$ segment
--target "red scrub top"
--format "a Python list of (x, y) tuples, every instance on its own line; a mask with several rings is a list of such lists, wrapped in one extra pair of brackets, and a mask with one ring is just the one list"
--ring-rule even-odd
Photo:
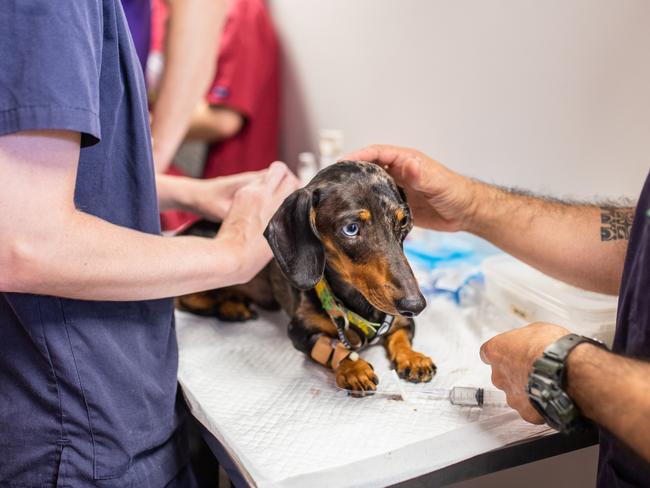
[(242, 113), (246, 120), (244, 128), (234, 137), (210, 147), (203, 176), (208, 177), (220, 176), (261, 169), (269, 166), (278, 156), (279, 100), (279, 62), (278, 43), (270, 18), (263, 0), (233, 0), (230, 4), (228, 16), (221, 40), (216, 76), (206, 98), (211, 105), (228, 107)]
[[(241, 113), (246, 121), (241, 131), (232, 138), (210, 145), (202, 176), (207, 178), (263, 169), (278, 158), (279, 107), (280, 97), (279, 74), (279, 51), (277, 38), (268, 12), (263, 0), (229, 0), (226, 20), (220, 41), (217, 64), (217, 72), (205, 99), (213, 106), (227, 107)], [(163, 229), (175, 229), (187, 222), (192, 216), (186, 212), (164, 212), (162, 216)], [(162, 44), (158, 32), (161, 25), (159, 1), (154, 1), (154, 49)], [(178, 169), (170, 168), (170, 174), (179, 174)]]

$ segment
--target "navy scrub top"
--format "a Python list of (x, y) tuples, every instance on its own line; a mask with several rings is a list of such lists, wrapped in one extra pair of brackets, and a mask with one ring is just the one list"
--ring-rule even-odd
[[(646, 180), (637, 206), (628, 247), (620, 292), (617, 327), (612, 351), (623, 355), (648, 361), (650, 357), (650, 174)], [(602, 428), (600, 434), (600, 453), (598, 473), (598, 488), (645, 488), (650, 486), (650, 465)]]
[[(176, 405), (177, 350), (171, 300), (128, 302), (83, 301), (27, 294), (0, 293), (0, 486), (43, 487), (58, 486), (161, 487), (168, 483), (186, 464)], [(65, 129), (83, 134), (74, 200), (78, 209), (118, 225), (153, 234), (160, 232), (145, 91), (142, 72), (119, 0), (3, 0), (0, 5), (0, 135), (35, 129)]]

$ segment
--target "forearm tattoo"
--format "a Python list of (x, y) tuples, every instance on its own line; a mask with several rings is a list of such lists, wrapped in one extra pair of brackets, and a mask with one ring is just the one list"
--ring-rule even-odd
[(634, 215), (634, 208), (601, 207), (601, 241), (624, 240), (629, 240), (630, 236), (630, 232)]

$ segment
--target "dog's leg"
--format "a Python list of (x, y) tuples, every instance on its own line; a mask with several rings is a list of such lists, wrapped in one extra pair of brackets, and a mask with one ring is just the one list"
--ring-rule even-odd
[(303, 300), (289, 326), (289, 335), (295, 347), (309, 356), (315, 361), (329, 369), (334, 370), (337, 386), (349, 390), (353, 396), (363, 396), (370, 395), (376, 390), (378, 379), (374, 372), (374, 368), (366, 361), (359, 357), (354, 360), (349, 358), (350, 352), (338, 340), (336, 328), (327, 315), (314, 309), (310, 303)]
[(243, 284), (181, 296), (176, 299), (176, 308), (199, 315), (215, 317), (223, 321), (229, 321), (233, 322), (250, 320), (257, 318), (258, 314), (251, 306), (251, 303), (265, 310), (279, 310), (279, 305), (275, 299), (271, 287), (269, 266), (267, 266), (250, 281)]
[(215, 317), (222, 321), (236, 322), (245, 321), (257, 318), (257, 314), (251, 307), (251, 301), (246, 295), (236, 290), (225, 288), (181, 296), (176, 299), (176, 307), (181, 310), (187, 311), (198, 315)]
[(400, 377), (416, 383), (421, 382), (430, 382), (436, 372), (436, 366), (430, 358), (412, 349), (412, 340), (415, 327), (415, 322), (411, 319), (397, 318), (384, 342), (389, 358), (394, 365)]
[[(178, 309), (190, 312), (198, 315), (216, 317), (224, 321), (244, 321), (257, 318), (257, 313), (250, 307), (252, 303), (266, 310), (279, 310), (279, 305), (275, 300), (271, 288), (269, 264), (249, 282), (242, 284), (224, 288), (185, 295), (177, 298), (175, 304)], [(190, 235), (208, 238), (212, 238), (218, 233), (221, 223), (201, 220), (194, 223), (177, 235)]]
[(175, 299), (175, 307), (180, 310), (186, 311), (197, 315), (206, 316), (214, 316), (217, 303), (217, 298), (212, 290), (180, 296)]
[(257, 312), (251, 308), (251, 302), (249, 298), (240, 292), (224, 289), (215, 291), (222, 296), (217, 307), (215, 315), (219, 320), (229, 322), (241, 322), (258, 318)]

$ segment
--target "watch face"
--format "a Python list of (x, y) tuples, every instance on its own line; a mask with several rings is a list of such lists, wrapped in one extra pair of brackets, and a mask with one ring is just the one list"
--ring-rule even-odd
[(574, 404), (570, 398), (564, 391), (560, 389), (555, 381), (535, 373), (531, 373), (527, 389), (531, 404), (551, 427), (559, 431), (566, 432), (575, 424), (580, 415)]
[(602, 345), (601, 341), (596, 341), (574, 334), (568, 334), (546, 348), (542, 357), (537, 359), (533, 365), (533, 372), (530, 373), (527, 387), (527, 391), (532, 405), (542, 416), (551, 427), (563, 432), (568, 432), (584, 422), (580, 412), (569, 396), (563, 389), (564, 384), (565, 362), (566, 357), (575, 346), (586, 341)]
[(567, 395), (563, 393), (563, 394), (559, 395), (555, 400), (556, 408), (557, 406), (558, 411), (568, 414), (574, 407), (573, 403)]

